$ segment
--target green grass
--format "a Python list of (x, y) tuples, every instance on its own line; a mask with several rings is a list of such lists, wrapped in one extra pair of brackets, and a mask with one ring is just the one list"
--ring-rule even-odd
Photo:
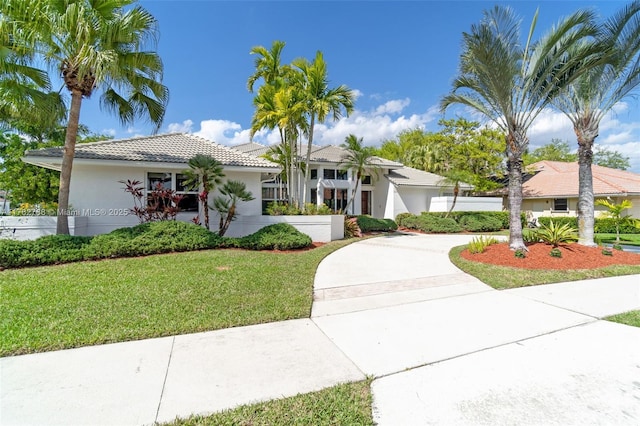
[(640, 274), (640, 265), (620, 265), (584, 270), (548, 270), (513, 268), (469, 261), (459, 255), (467, 246), (453, 247), (448, 256), (453, 264), (465, 272), (477, 278), (488, 285), (496, 289), (507, 289), (535, 285), (578, 280), (600, 278), (623, 275)]
[(77, 263), (55, 266), (1, 271), (0, 330), (0, 356), (14, 355), (196, 332), (297, 318), (309, 317), (312, 303), (313, 281), (317, 265), (329, 253), (351, 242), (347, 240), (334, 242), (312, 250), (293, 253), (281, 253), (238, 250), (213, 250)]
[(640, 327), (640, 310), (632, 311), (620, 314), (615, 315), (605, 318), (607, 320), (636, 327)]
[(371, 406), (370, 380), (344, 384), (325, 389), (320, 391), (267, 402), (243, 406), (204, 417), (200, 416), (193, 416), (187, 419), (178, 419), (164, 425), (179, 426), (269, 426), (274, 425), (313, 426), (344, 425), (355, 426), (373, 425)]
[[(629, 245), (640, 246), (640, 234), (620, 234), (620, 240), (621, 244)], [(603, 243), (610, 244), (614, 243), (616, 240), (616, 234), (596, 234), (595, 237), (596, 241)]]

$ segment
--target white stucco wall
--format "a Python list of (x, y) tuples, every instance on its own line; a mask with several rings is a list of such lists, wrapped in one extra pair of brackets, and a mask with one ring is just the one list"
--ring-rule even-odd
[(344, 238), (344, 215), (326, 215), (308, 216), (304, 215), (288, 216), (255, 216), (241, 216), (232, 222), (225, 236), (234, 237), (240, 237), (252, 234), (266, 226), (277, 223), (289, 223), (299, 231), (311, 237), (312, 241), (317, 242), (328, 242)]
[[(462, 197), (458, 196), (453, 211), (503, 211), (502, 198), (498, 197)], [(428, 212), (446, 212), (450, 210), (453, 204), (454, 196), (438, 196), (431, 198)]]
[[(124, 166), (103, 166), (76, 164), (73, 170), (70, 191), (70, 203), (80, 216), (87, 216), (87, 225), (82, 235), (93, 235), (107, 233), (118, 228), (139, 224), (138, 218), (130, 214), (129, 209), (134, 206), (134, 198), (123, 190), (124, 186), (119, 180), (137, 180), (146, 186), (146, 172), (167, 172), (180, 173), (185, 169), (179, 165), (173, 168), (164, 168)], [(261, 191), (260, 172), (225, 171), (225, 180), (242, 180), (247, 186), (247, 190), (251, 192), (255, 199), (248, 202), (240, 202), (238, 206), (238, 215), (261, 215)], [(214, 211), (210, 211), (210, 226), (213, 231), (217, 230), (218, 224), (218, 216)], [(178, 213), (177, 220), (190, 221), (195, 216), (195, 212)], [(210, 195), (210, 200), (220, 194), (216, 191)]]

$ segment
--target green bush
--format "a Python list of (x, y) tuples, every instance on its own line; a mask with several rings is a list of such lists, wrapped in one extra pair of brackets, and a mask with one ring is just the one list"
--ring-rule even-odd
[(60, 235), (43, 236), (36, 240), (19, 241), (13, 240), (0, 240), (0, 267), (5, 268), (14, 268), (19, 267), (45, 265), (70, 262), (83, 260), (84, 256), (84, 251), (91, 241), (91, 237)]
[(401, 213), (396, 216), (395, 220), (398, 226), (405, 226), (403, 222), (404, 222), (405, 219), (410, 218), (416, 216), (411, 213), (407, 213), (409, 212), (405, 213)]
[(468, 251), (472, 254), (483, 253), (488, 246), (495, 244), (499, 242), (495, 237), (490, 237), (480, 236), (478, 237), (474, 237), (471, 242), (469, 242), (467, 247)]
[(551, 244), (556, 248), (559, 244), (577, 241), (577, 229), (570, 226), (569, 223), (558, 224), (553, 220), (547, 225), (541, 224), (540, 228), (535, 230), (534, 232), (538, 239), (547, 244)]
[(377, 219), (367, 215), (362, 215), (357, 217), (357, 224), (362, 232), (386, 232), (393, 231), (397, 230), (397, 226), (396, 222), (391, 219)]
[(188, 222), (174, 221), (158, 221), (141, 224), (130, 228), (123, 228), (115, 230), (108, 234), (99, 235), (94, 237), (86, 252), (86, 259), (147, 255), (159, 253), (188, 251), (215, 248), (221, 245), (222, 238), (200, 226)]
[(461, 232), (463, 229), (454, 219), (441, 217), (434, 214), (424, 214), (424, 213), (419, 216), (415, 216), (404, 219), (404, 226), (410, 229), (416, 229), (428, 233), (454, 233)]
[[(595, 220), (594, 231), (597, 233), (603, 233), (616, 234), (616, 228), (615, 219), (611, 218), (597, 218)], [(620, 224), (619, 229), (620, 234), (640, 234), (640, 228), (635, 226), (635, 220), (628, 218), (627, 220), (623, 220)]]
[(282, 223), (278, 223), (267, 226), (248, 236), (228, 240), (233, 240), (231, 243), (236, 247), (255, 250), (270, 250), (274, 249), (281, 250), (288, 250), (304, 248), (310, 246), (312, 242), (311, 238), (307, 235), (300, 232), (290, 224)]
[(471, 232), (493, 232), (503, 230), (503, 224), (501, 220), (494, 216), (483, 213), (474, 213), (461, 216), (458, 220), (458, 224), (463, 227), (464, 230)]
[(358, 226), (357, 222), (357, 218), (345, 216), (344, 225), (344, 238), (357, 238), (362, 237), (362, 233), (360, 228)]

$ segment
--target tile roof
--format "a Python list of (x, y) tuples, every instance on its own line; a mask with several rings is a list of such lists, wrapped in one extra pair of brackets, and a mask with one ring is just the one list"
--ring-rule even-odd
[[(158, 135), (80, 144), (76, 144), (75, 159), (110, 160), (145, 162), (176, 163), (185, 164), (196, 154), (203, 154), (212, 156), (226, 166), (254, 167), (263, 168), (278, 168), (275, 164), (264, 159), (230, 148), (191, 134), (181, 133), (171, 133)], [(27, 161), (31, 158), (49, 158), (53, 159), (62, 157), (63, 147), (54, 147), (27, 151), (24, 156)]]
[[(386, 176), (389, 181), (395, 185), (400, 186), (428, 186), (432, 187), (449, 186), (454, 186), (452, 185), (443, 185), (443, 181), (445, 178), (439, 175), (432, 173), (405, 166), (400, 169), (393, 170), (388, 174)], [(460, 188), (464, 190), (469, 190), (473, 189), (473, 186), (466, 183), (460, 182)]]
[[(578, 172), (579, 166), (577, 162), (568, 163), (553, 161), (540, 161), (529, 166), (526, 170), (532, 170), (537, 173), (523, 184), (523, 197), (528, 198), (567, 197), (578, 197)], [(640, 194), (640, 175), (625, 171), (600, 166), (592, 165), (594, 196), (615, 195)]]
[[(332, 145), (323, 145), (325, 146), (312, 145), (311, 161), (318, 162), (338, 163), (342, 160), (346, 150), (338, 146)], [(234, 146), (233, 148), (249, 154), (259, 156), (264, 154), (268, 151), (269, 147), (257, 143), (252, 142)], [(402, 164), (374, 156), (371, 162), (382, 167), (393, 168), (398, 168), (402, 167)], [(301, 158), (306, 158), (307, 145), (303, 145), (299, 147)]]

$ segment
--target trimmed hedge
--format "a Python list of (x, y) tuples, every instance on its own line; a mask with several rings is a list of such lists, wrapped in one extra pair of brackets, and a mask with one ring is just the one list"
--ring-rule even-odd
[(304, 248), (310, 246), (312, 242), (311, 238), (307, 235), (300, 232), (290, 224), (284, 223), (277, 223), (265, 227), (259, 230), (255, 233), (244, 237), (232, 239), (227, 239), (227, 242), (233, 244), (230, 246), (241, 248), (255, 250), (288, 250)]
[(365, 215), (357, 216), (357, 224), (362, 232), (388, 232), (397, 230), (398, 226), (394, 220), (390, 219), (377, 219), (370, 216)]
[(403, 226), (404, 226), (410, 229), (416, 229), (428, 233), (454, 233), (461, 232), (463, 229), (454, 219), (441, 217), (437, 215), (428, 215), (422, 214), (419, 216), (414, 216), (403, 219)]
[(311, 244), (311, 238), (287, 224), (276, 224), (268, 226), (251, 235), (241, 238), (225, 238), (192, 223), (176, 221), (159, 221), (141, 224), (133, 227), (116, 229), (110, 233), (92, 237), (61, 235), (53, 235), (25, 241), (7, 240), (0, 240), (0, 268), (13, 268), (46, 265), (107, 258), (126, 257), (164, 253), (231, 247), (257, 250), (272, 249), (295, 249), (307, 247)]
[[(576, 216), (568, 217), (543, 217), (538, 217), (538, 222), (542, 225), (548, 226), (550, 221), (552, 221), (557, 225), (569, 224), (570, 227), (578, 229), (578, 220)], [(611, 218), (596, 218), (594, 225), (594, 233), (608, 233), (615, 234), (616, 232), (615, 220)], [(640, 228), (637, 228), (632, 220), (624, 220), (620, 225), (620, 234), (640, 234)]]

